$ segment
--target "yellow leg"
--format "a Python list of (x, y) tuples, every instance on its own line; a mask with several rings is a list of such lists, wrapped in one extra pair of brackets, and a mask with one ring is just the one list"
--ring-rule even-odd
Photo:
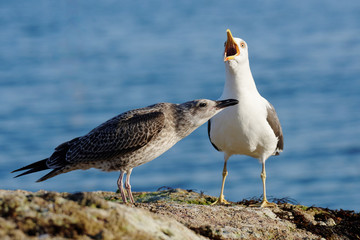
[(225, 200), (224, 197), (223, 193), (224, 191), (225, 181), (228, 174), (227, 167), (227, 161), (229, 157), (227, 156), (223, 157), (225, 158), (223, 170), (222, 177), (222, 183), (221, 192), (219, 198), (213, 203), (210, 205), (221, 204), (231, 204)]
[(262, 178), (263, 188), (263, 199), (261, 203), (257, 204), (249, 205), (252, 207), (275, 207), (276, 205), (277, 204), (268, 202), (266, 195), (266, 174), (265, 165), (265, 161), (263, 161), (262, 165), (261, 180)]

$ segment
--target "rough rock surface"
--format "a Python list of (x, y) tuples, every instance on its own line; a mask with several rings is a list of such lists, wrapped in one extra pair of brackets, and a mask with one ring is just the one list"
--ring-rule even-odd
[(152, 192), (134, 193), (134, 197), (137, 203), (133, 206), (122, 204), (119, 194), (112, 192), (68, 193), (61, 193), (40, 191), (35, 193), (20, 190), (16, 191), (0, 190), (0, 239), (143, 239), (360, 239), (360, 214), (352, 211), (334, 210), (290, 204), (278, 200), (278, 207), (269, 209), (255, 208), (249, 207), (255, 200), (246, 200), (226, 206), (210, 205), (216, 198), (195, 192), (179, 189), (167, 189), (162, 191)]
[(110, 202), (96, 196), (98, 194), (88, 193), (79, 193), (71, 194), (65, 193), (45, 192), (41, 191), (36, 193), (21, 191), (8, 191), (0, 190), (0, 239), (30, 239), (31, 237), (45, 239), (56, 237), (60, 238), (79, 239), (177, 239), (205, 239), (176, 221), (167, 217), (154, 214), (148, 211), (121, 204)]

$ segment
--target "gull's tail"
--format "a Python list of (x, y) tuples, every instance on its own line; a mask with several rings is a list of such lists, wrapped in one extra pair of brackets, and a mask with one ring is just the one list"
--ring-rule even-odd
[(29, 170), (25, 172), (14, 177), (16, 178), (25, 175), (35, 172), (42, 171), (50, 168), (46, 165), (46, 161), (49, 159), (47, 158), (42, 160), (41, 160), (23, 167), (15, 170), (10, 173), (12, 173), (20, 171)]
[[(48, 158), (41, 160), (23, 167), (15, 170), (10, 173), (12, 173), (20, 171), (29, 170), (25, 172), (14, 177), (15, 178), (32, 173), (45, 170), (50, 169), (47, 165), (46, 163), (48, 159)], [(70, 171), (71, 169), (64, 167), (60, 167), (53, 169), (53, 170), (36, 181), (36, 182), (40, 182), (46, 180), (62, 173), (64, 173)]]

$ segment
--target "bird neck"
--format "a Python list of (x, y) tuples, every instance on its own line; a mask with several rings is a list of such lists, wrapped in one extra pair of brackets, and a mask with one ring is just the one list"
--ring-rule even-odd
[(252, 74), (250, 69), (249, 62), (247, 61), (236, 66), (236, 68), (232, 68), (228, 65), (226, 65), (226, 79), (222, 97), (231, 98), (229, 97), (237, 98), (246, 93), (246, 94), (251, 93), (258, 93)]

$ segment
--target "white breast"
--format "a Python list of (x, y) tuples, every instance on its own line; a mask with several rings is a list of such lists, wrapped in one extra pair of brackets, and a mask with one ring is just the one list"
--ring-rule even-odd
[(222, 151), (229, 155), (238, 154), (246, 155), (257, 158), (266, 158), (273, 154), (275, 147), (276, 149), (277, 139), (266, 119), (267, 113), (268, 102), (258, 94), (248, 94), (240, 96), (239, 100), (239, 104), (228, 108), (218, 114), (212, 118), (211, 123), (210, 137), (213, 144), (214, 144)]

